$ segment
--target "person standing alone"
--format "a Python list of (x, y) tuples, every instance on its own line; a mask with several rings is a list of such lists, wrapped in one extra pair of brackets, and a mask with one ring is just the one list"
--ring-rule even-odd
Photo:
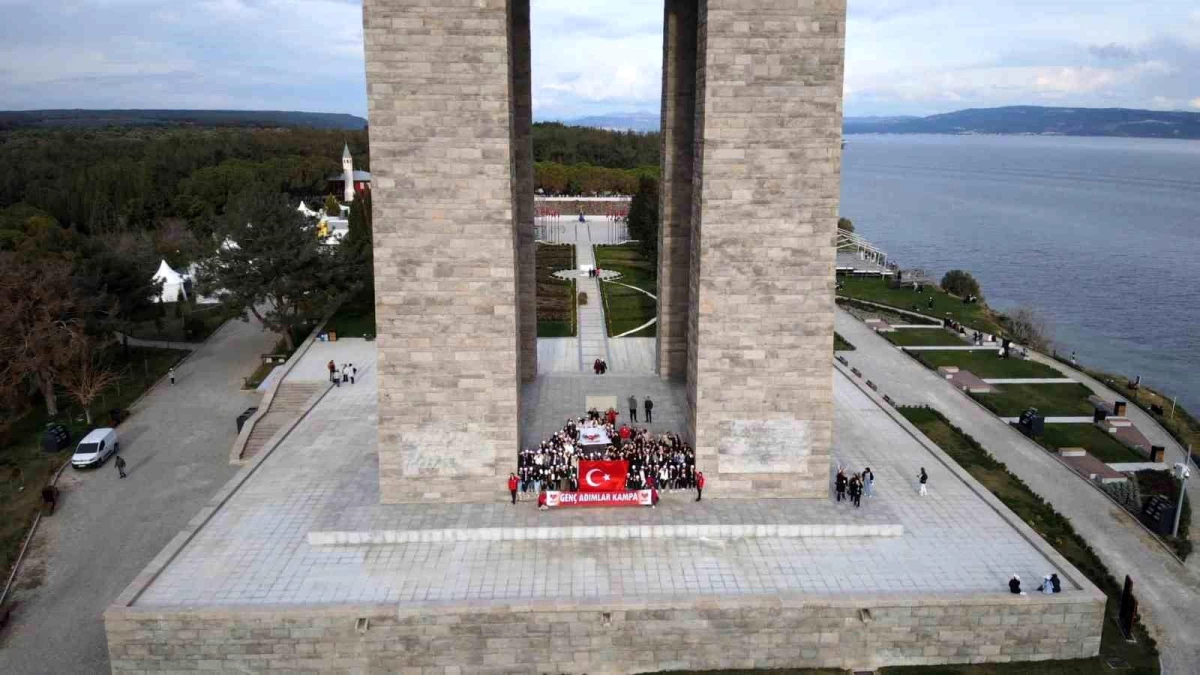
[(176, 381), (176, 376), (174, 367), (171, 367), (168, 372), (169, 380), (171, 385), (174, 386)]
[(631, 394), (628, 399), (628, 403), (630, 415), (630, 423), (637, 423), (637, 400), (635, 396)]
[(118, 454), (115, 460), (115, 465), (117, 469), (119, 474), (119, 478), (123, 479), (127, 475), (125, 471), (126, 463), (124, 459)]
[(695, 501), (697, 502), (701, 501), (702, 493), (703, 488), (705, 484), (705, 478), (702, 472), (696, 470), (695, 477), (697, 492), (697, 497)]
[(652, 415), (653, 403), (649, 397), (646, 397), (644, 401), (644, 405), (645, 421), (647, 424), (652, 423)]
[(923, 466), (921, 468), (918, 476), (919, 484), (919, 496), (927, 496), (927, 486), (928, 476)]
[(516, 505), (518, 486), (518, 480), (515, 473), (510, 473), (510, 476), (508, 480), (508, 486), (511, 496), (512, 504)]

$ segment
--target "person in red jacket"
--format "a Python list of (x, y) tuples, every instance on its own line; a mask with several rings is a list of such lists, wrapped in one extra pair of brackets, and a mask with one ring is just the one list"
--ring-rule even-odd
[(606, 417), (608, 424), (615, 425), (617, 418), (618, 414), (615, 409), (609, 408), (606, 413)]
[(510, 476), (508, 480), (508, 488), (511, 494), (512, 504), (515, 504), (517, 500), (518, 480), (515, 473), (510, 473)]
[(697, 489), (697, 497), (695, 501), (697, 502), (701, 501), (702, 490), (705, 484), (705, 477), (701, 471), (696, 471), (695, 477)]
[(547, 495), (545, 490), (542, 490), (538, 496), (537, 502), (539, 510), (544, 510), (548, 509), (547, 502)]

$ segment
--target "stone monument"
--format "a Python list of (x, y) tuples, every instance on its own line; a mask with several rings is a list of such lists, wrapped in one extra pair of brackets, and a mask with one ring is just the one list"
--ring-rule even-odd
[[(659, 375), (685, 384), (689, 409), (687, 430), (713, 497), (816, 497), (826, 495), (832, 430), (833, 285), (839, 184), (845, 0), (785, 4), (770, 0), (666, 0), (663, 71), (663, 170), (659, 324)], [(381, 500), (388, 503), (426, 500), (492, 501), (518, 450), (521, 383), (536, 375), (529, 17), (529, 0), (482, 0), (468, 4), (423, 0), (366, 0), (364, 13), (372, 160), (380, 391), (379, 455)]]

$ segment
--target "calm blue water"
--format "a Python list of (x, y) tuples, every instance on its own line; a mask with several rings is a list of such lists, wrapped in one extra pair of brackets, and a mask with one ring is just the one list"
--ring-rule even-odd
[(1145, 382), (1173, 394), (1195, 414), (1200, 409), (1200, 142), (1135, 139), (989, 136), (869, 136), (849, 135), (844, 153), (841, 214), (855, 221), (856, 230), (883, 248), (904, 267), (922, 267), (937, 276), (955, 267), (969, 270), (979, 279), (988, 303), (1002, 310), (1025, 304), (1036, 308), (1049, 320), (1059, 352), (1076, 351), (1082, 363), (1130, 375), (1140, 374)]

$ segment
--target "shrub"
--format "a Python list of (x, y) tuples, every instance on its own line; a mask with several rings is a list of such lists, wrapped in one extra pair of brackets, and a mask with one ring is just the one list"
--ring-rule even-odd
[(982, 298), (982, 293), (978, 282), (969, 272), (962, 270), (950, 270), (943, 277), (940, 284), (943, 290), (959, 297), (964, 298), (974, 295)]
[(578, 295), (578, 305), (586, 305), (588, 300), (587, 292), (580, 292)]

